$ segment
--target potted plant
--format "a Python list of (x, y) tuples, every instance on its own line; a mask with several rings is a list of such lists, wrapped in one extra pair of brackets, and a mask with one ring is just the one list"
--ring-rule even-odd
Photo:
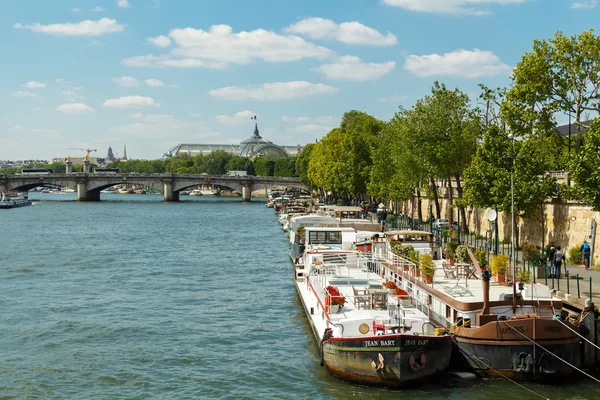
[(346, 302), (346, 298), (342, 295), (336, 287), (332, 286), (326, 286), (326, 294), (325, 302), (328, 313), (337, 313), (344, 306)]
[(397, 288), (392, 291), (393, 295), (397, 296), (400, 303), (404, 306), (410, 306), (411, 304), (411, 299), (407, 292), (401, 288)]
[(433, 282), (433, 277), (435, 270), (434, 262), (430, 254), (424, 253), (419, 257), (420, 269), (421, 274), (424, 282), (429, 284)]
[(387, 281), (382, 285), (388, 289), (393, 290), (397, 288), (397, 286), (394, 282), (390, 281)]
[(524, 286), (525, 284), (530, 282), (531, 276), (530, 270), (526, 270), (522, 269), (517, 272), (518, 288), (519, 292), (524, 290)]
[(508, 256), (503, 254), (498, 254), (492, 258), (491, 265), (491, 271), (493, 275), (495, 281), (500, 283), (505, 282), (505, 276), (508, 263)]
[(456, 256), (458, 261), (462, 263), (467, 263), (471, 260), (470, 259), (467, 247), (464, 245), (458, 245), (456, 249)]
[(486, 269), (488, 266), (488, 256), (487, 251), (479, 249), (478, 248), (475, 252), (474, 256), (478, 263), (481, 270)]
[(450, 241), (446, 243), (445, 252), (446, 258), (447, 258), (450, 265), (454, 265), (455, 264), (456, 250), (457, 246), (458, 248), (458, 242)]

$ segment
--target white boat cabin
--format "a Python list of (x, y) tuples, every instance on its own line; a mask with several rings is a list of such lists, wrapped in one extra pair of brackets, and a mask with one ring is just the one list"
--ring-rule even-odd
[(425, 253), (433, 255), (435, 235), (427, 231), (411, 230), (396, 230), (385, 232), (385, 239), (388, 251), (392, 243), (403, 243), (401, 245), (412, 246), (418, 254), (425, 254)]
[(289, 219), (289, 230), (290, 242), (294, 244), (297, 232), (300, 227), (304, 227), (305, 228), (310, 227), (314, 228), (323, 227), (335, 228), (339, 227), (340, 223), (339, 221), (331, 217), (309, 214), (311, 215), (298, 215), (293, 217)]
[(319, 250), (352, 250), (355, 242), (356, 242), (356, 230), (352, 228), (334, 227), (305, 227), (305, 248), (307, 251), (312, 249)]

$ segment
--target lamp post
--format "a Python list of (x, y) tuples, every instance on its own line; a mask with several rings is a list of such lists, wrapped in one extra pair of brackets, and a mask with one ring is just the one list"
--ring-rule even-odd
[(516, 287), (515, 283), (516, 271), (516, 262), (517, 256), (515, 242), (515, 227), (514, 204), (514, 135), (509, 133), (509, 139), (511, 139), (511, 253), (513, 273), (512, 279), (513, 291), (512, 306), (513, 304), (513, 313), (516, 312)]

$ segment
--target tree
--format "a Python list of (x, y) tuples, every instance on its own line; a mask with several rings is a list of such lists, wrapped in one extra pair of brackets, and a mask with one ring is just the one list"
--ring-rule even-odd
[(585, 202), (592, 205), (595, 211), (600, 211), (600, 121), (597, 117), (591, 125), (589, 130), (585, 134), (582, 150), (573, 160), (570, 166), (571, 175), (576, 185), (576, 189), (578, 197)]
[(547, 138), (532, 137), (520, 140), (511, 140), (507, 132), (502, 130), (496, 125), (491, 125), (485, 133), (483, 144), (479, 148), (471, 164), (465, 171), (465, 201), (471, 205), (485, 208), (494, 207), (507, 214), (511, 214), (511, 171), (513, 171), (514, 189), (514, 203), (515, 217), (536, 218), (541, 223), (542, 231), (545, 230), (545, 221), (544, 206), (546, 199), (556, 193), (557, 188), (556, 181), (552, 179), (546, 174), (549, 162), (547, 155), (551, 141)]
[[(573, 114), (578, 130), (582, 125), (582, 114), (587, 111), (600, 112), (600, 96), (598, 92), (600, 88), (600, 38), (594, 34), (592, 29), (569, 37), (558, 31), (550, 40), (534, 40), (533, 51), (525, 54), (515, 68), (512, 75), (513, 85), (507, 94), (507, 101), (503, 103), (502, 110), (512, 131), (520, 135), (548, 135), (556, 132), (555, 114), (568, 113)], [(576, 149), (580, 148), (581, 138), (579, 134)]]
[(297, 176), (296, 169), (296, 157), (284, 157), (282, 158), (278, 158), (274, 160), (275, 165), (274, 166), (274, 176), (285, 177), (290, 177)]
[(313, 184), (308, 177), (308, 168), (310, 160), (311, 153), (314, 147), (314, 143), (310, 143), (305, 146), (300, 153), (297, 158), (296, 165), (296, 170), (300, 178), (301, 182), (309, 187), (313, 185)]
[(254, 175), (254, 170), (252, 161), (245, 157), (239, 156), (233, 156), (227, 163), (225, 167), (226, 171), (246, 171), (250, 175)]
[(357, 197), (366, 193), (372, 164), (372, 151), (385, 124), (372, 116), (365, 113), (353, 110), (344, 114), (340, 128), (335, 128), (317, 143), (311, 151), (308, 169), (308, 179), (318, 187), (325, 190), (334, 190), (338, 195), (351, 196)]

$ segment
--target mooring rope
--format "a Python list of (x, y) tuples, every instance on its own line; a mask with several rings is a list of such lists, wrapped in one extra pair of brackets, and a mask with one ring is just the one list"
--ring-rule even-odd
[[(472, 359), (476, 359), (478, 363), (484, 364), (488, 368), (492, 370), (499, 375), (522, 389), (531, 393), (541, 398), (547, 400), (551, 399), (530, 389), (510, 378), (499, 371), (499, 370), (495, 369), (485, 362), (478, 357), (476, 357), (466, 350), (459, 346), (459, 351), (464, 352)], [(468, 333), (465, 329), (466, 336), (470, 339)]]
[(518, 333), (526, 339), (531, 342), (536, 346), (538, 346), (548, 353), (552, 355), (561, 361), (562, 361), (574, 369), (590, 378), (591, 379), (599, 383), (600, 383), (600, 380), (596, 378), (582, 370), (565, 360), (560, 357), (534, 341), (510, 325), (505, 321), (500, 321), (502, 322), (514, 331)]
[(593, 346), (600, 350), (600, 347), (595, 344), (580, 334), (576, 331), (571, 328), (561, 320), (556, 320), (558, 321), (570, 330), (576, 334), (581, 338)]

